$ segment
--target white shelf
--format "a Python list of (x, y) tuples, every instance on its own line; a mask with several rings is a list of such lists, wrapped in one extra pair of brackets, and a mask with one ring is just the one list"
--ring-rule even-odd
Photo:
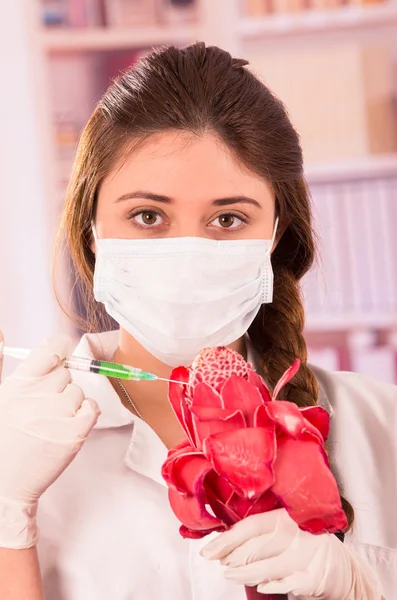
[(389, 313), (367, 313), (351, 312), (343, 314), (316, 315), (311, 315), (306, 310), (306, 324), (305, 329), (307, 332), (334, 331), (369, 330), (397, 329), (397, 314)]
[(307, 165), (305, 169), (305, 175), (309, 183), (313, 183), (331, 181), (338, 181), (360, 179), (368, 179), (380, 177), (384, 177), (397, 176), (397, 154), (384, 154), (382, 155), (375, 155), (354, 159), (315, 165)]
[(44, 48), (49, 52), (107, 51), (111, 50), (140, 48), (172, 43), (188, 43), (197, 39), (197, 27), (173, 27), (156, 27), (116, 28), (99, 27), (95, 28), (69, 29), (42, 29), (40, 36)]
[(351, 39), (350, 35), (370, 33), (380, 37), (387, 31), (393, 33), (397, 36), (397, 4), (395, 1), (376, 6), (352, 6), (339, 9), (332, 9), (319, 11), (315, 10), (309, 10), (300, 13), (272, 15), (261, 18), (245, 18), (240, 21), (239, 32), (244, 41), (269, 41), (291, 39), (295, 41), (302, 39), (310, 40), (313, 36), (320, 35), (322, 39), (342, 34), (347, 39)]

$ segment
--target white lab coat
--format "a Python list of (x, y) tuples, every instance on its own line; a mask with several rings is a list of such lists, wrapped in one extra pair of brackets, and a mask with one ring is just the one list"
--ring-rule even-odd
[(347, 372), (332, 373), (314, 368), (317, 378), (332, 407), (331, 428), (329, 440), (329, 448), (334, 474), (342, 488), (345, 496), (353, 506), (355, 513), (355, 525), (346, 537), (346, 543), (369, 563), (378, 574), (383, 585), (386, 600), (397, 600), (397, 521), (396, 517), (397, 501), (397, 386), (377, 381), (371, 378)]
[[(244, 600), (245, 594), (243, 588), (225, 580), (219, 563), (206, 561), (199, 556), (199, 549), (210, 540), (184, 540), (178, 533), (179, 524), (168, 505), (167, 490), (159, 472), (167, 454), (166, 448), (151, 428), (124, 408), (109, 381), (104, 377), (73, 371), (74, 381), (99, 403), (102, 412), (97, 425), (82, 450), (66, 471), (41, 498), (38, 515), (41, 538), (38, 546), (47, 600)], [(315, 369), (322, 390), (321, 403), (332, 412), (330, 444), (335, 470), (347, 496), (355, 508), (356, 522), (353, 532), (347, 536), (346, 543), (366, 559), (380, 575), (386, 600), (397, 599), (397, 522), (394, 515), (397, 496), (397, 388), (393, 385), (377, 382), (355, 374), (331, 373)], [(117, 346), (118, 332), (84, 336), (76, 351), (77, 355), (111, 359)]]

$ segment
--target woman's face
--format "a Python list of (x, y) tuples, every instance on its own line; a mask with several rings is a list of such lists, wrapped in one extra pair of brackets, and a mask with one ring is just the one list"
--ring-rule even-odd
[(196, 136), (189, 133), (169, 132), (155, 135), (119, 163), (103, 182), (99, 191), (96, 218), (96, 227), (99, 238), (129, 238), (202, 237), (220, 240), (233, 239), (270, 239), (273, 232), (275, 213), (275, 200), (270, 184), (241, 165), (228, 149), (214, 135)]

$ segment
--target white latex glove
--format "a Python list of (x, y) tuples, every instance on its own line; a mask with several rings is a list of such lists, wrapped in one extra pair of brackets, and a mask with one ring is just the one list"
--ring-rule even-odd
[(324, 600), (381, 600), (382, 594), (377, 576), (362, 560), (352, 554), (345, 545), (332, 534), (315, 535), (302, 531), (290, 517), (285, 509), (278, 509), (270, 512), (251, 516), (239, 522), (230, 529), (205, 546), (200, 553), (207, 559), (220, 559), (222, 564), (226, 565), (225, 578), (249, 586), (258, 586), (258, 591), (264, 594), (291, 593), (302, 599), (313, 598)]
[(61, 474), (70, 463), (82, 446), (88, 434), (95, 424), (100, 413), (98, 406), (93, 400), (85, 399), (83, 391), (71, 382), (70, 372), (60, 364), (60, 359), (64, 359), (68, 353), (70, 340), (63, 336), (48, 340), (38, 349), (32, 352), (0, 386), (0, 547), (14, 549), (27, 548), (36, 545), (38, 534), (35, 520), (39, 497)]

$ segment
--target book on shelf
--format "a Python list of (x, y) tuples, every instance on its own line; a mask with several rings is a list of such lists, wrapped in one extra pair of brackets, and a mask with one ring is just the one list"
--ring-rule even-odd
[(69, 27), (90, 27), (103, 26), (105, 22), (104, 19), (104, 6), (101, 0), (68, 0), (68, 4), (69, 8), (68, 12), (69, 18)]
[(243, 0), (243, 6), (242, 4), (243, 14), (248, 17), (257, 17), (262, 16), (267, 13), (266, 6), (266, 0)]
[(318, 11), (341, 9), (342, 10), (351, 5), (360, 6), (385, 4), (386, 0), (244, 0), (242, 8), (244, 15), (248, 17), (262, 17), (271, 14), (278, 14), (299, 13), (313, 10)]
[(41, 15), (42, 23), (46, 26), (50, 27), (55, 26), (68, 26), (68, 4), (67, 0), (41, 0)]
[(347, 308), (344, 301), (346, 294), (346, 280), (344, 276), (345, 264), (343, 254), (343, 237), (339, 228), (339, 223), (341, 218), (337, 192), (333, 186), (327, 183), (320, 185), (313, 186), (311, 190), (313, 205), (314, 225), (319, 237), (317, 262), (314, 267), (305, 278), (303, 284), (307, 314), (316, 318), (329, 317), (334, 318), (346, 313)]
[(104, 26), (104, 9), (103, 0), (42, 0), (41, 4), (42, 20), (43, 24), (47, 26), (69, 27), (74, 28)]
[(199, 18), (199, 0), (157, 0), (158, 2), (159, 19), (161, 23), (168, 24), (180, 25), (187, 23), (197, 22)]
[(386, 207), (386, 217), (387, 225), (385, 228), (385, 236), (383, 241), (384, 245), (384, 257), (385, 265), (388, 275), (387, 281), (390, 282), (386, 287), (386, 291), (390, 294), (390, 303), (395, 315), (395, 347), (397, 352), (397, 270), (396, 266), (397, 248), (397, 237), (396, 233), (397, 217), (397, 175), (396, 177), (387, 179), (384, 183), (382, 194), (382, 202), (384, 202)]
[(315, 225), (319, 238), (319, 261), (309, 274), (303, 280), (303, 289), (308, 316), (326, 321), (327, 318), (343, 321), (345, 315), (362, 316), (370, 325), (372, 317), (376, 323), (380, 317), (391, 324), (397, 312), (397, 272), (393, 258), (396, 254), (397, 248), (395, 229), (397, 211), (395, 199), (397, 192), (397, 172), (395, 177), (377, 177), (371, 180), (357, 180), (311, 185)]
[(107, 26), (112, 27), (132, 27), (142, 25), (148, 26), (156, 24), (158, 19), (157, 4), (157, 0), (104, 0), (105, 14), (105, 21)]
[(199, 17), (199, 0), (42, 0), (41, 8), (43, 25), (77, 28), (101, 26), (105, 25), (109, 27), (122, 28), (168, 24), (181, 25), (196, 21)]
[(276, 14), (281, 13), (279, 14), (286, 13), (300, 13), (307, 10), (308, 6), (306, 4), (305, 0), (271, 0), (270, 8), (269, 12)]
[(107, 26), (121, 27), (125, 27), (141, 25), (169, 24), (180, 25), (187, 23), (196, 21), (198, 18), (199, 0), (105, 0), (105, 18)]

